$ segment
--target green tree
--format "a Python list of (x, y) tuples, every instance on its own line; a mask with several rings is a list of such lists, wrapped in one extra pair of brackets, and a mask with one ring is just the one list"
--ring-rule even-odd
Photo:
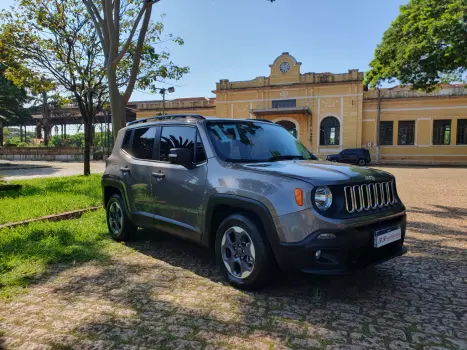
[(170, 59), (170, 53), (165, 50), (156, 53), (155, 45), (163, 41), (170, 41), (179, 45), (185, 44), (182, 39), (173, 35), (163, 36), (164, 27), (162, 22), (155, 22), (151, 21), (152, 6), (160, 0), (83, 0), (90, 15), (99, 37), (104, 56), (107, 77), (112, 118), (112, 130), (115, 138), (118, 130), (126, 125), (125, 107), (128, 102), (135, 87), (141, 89), (155, 90), (157, 82), (163, 81), (167, 79), (179, 79), (189, 71), (188, 67), (177, 66)]
[(74, 102), (78, 108), (83, 119), (85, 139), (84, 152), (84, 175), (90, 175), (90, 149), (93, 119), (107, 99), (108, 89), (105, 80), (105, 69), (101, 57), (101, 49), (98, 37), (84, 6), (80, 0), (22, 0), (18, 6), (1, 15), (2, 23), (0, 29), (0, 48), (6, 57), (8, 67), (5, 76), (19, 86), (30, 88), (32, 92), (38, 94), (42, 99), (43, 117), (49, 116), (51, 104), (49, 94), (54, 88), (59, 93), (71, 94)]
[(370, 64), (371, 70), (367, 72), (365, 80), (372, 87), (376, 87), (381, 81), (398, 79), (402, 84), (409, 84), (415, 89), (431, 91), (440, 83), (465, 81), (465, 74), (467, 67), (467, 0), (411, 0), (407, 5), (401, 6), (399, 15), (384, 34), (382, 41), (375, 50), (375, 57)]
[(28, 111), (24, 108), (24, 104), (28, 102), (28, 97), (25, 90), (16, 86), (4, 76), (6, 69), (5, 65), (0, 64), (0, 146), (3, 145), (3, 127), (7, 125), (16, 124), (21, 125), (25, 118), (29, 117)]

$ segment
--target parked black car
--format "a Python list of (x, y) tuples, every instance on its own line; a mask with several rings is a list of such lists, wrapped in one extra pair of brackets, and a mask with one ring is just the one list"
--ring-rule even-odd
[(371, 162), (371, 157), (368, 149), (360, 148), (355, 148), (353, 149), (346, 149), (342, 151), (338, 154), (332, 154), (327, 156), (327, 161), (346, 163), (359, 164), (357, 165), (364, 166)]

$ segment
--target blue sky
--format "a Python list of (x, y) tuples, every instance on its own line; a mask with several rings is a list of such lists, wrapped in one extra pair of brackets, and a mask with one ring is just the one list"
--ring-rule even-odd
[[(341, 73), (356, 67), (362, 71), (367, 70), (376, 46), (380, 42), (384, 32), (399, 13), (399, 6), (408, 2), (407, 0), (277, 0), (273, 3), (263, 0), (161, 0), (154, 8), (153, 15), (156, 20), (162, 13), (167, 14), (164, 20), (166, 32), (182, 37), (186, 43), (183, 47), (168, 46), (172, 53), (172, 59), (176, 64), (189, 66), (191, 72), (179, 81), (172, 82), (177, 90), (167, 98), (204, 96), (211, 97), (218, 79), (247, 80), (264, 75), (269, 75), (269, 66), (281, 52), (288, 52), (302, 63), (301, 72), (326, 72)], [(142, 100), (159, 99), (161, 95), (156, 95), (134, 91), (131, 100)], [(0, 9), (8, 7), (16, 1), (13, 0), (1, 0)]]

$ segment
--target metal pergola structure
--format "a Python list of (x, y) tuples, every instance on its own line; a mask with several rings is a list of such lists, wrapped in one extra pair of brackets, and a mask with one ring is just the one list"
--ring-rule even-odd
[[(49, 135), (52, 136), (53, 132), (57, 135), (64, 139), (67, 138), (67, 126), (69, 131), (71, 126), (75, 126), (75, 132), (79, 130), (83, 124), (83, 121), (78, 107), (74, 104), (69, 104), (58, 109), (52, 110), (48, 119), (48, 125), (50, 128)], [(21, 125), (8, 125), (8, 127), (20, 127), (20, 132), (24, 127), (27, 131), (27, 127), (34, 127), (35, 137), (37, 139), (42, 139), (44, 130), (43, 126), (44, 124), (43, 115), (40, 110), (43, 109), (39, 106), (33, 109), (32, 114), (30, 118), (22, 121)], [(108, 141), (110, 139), (112, 118), (110, 110), (102, 110), (94, 117), (93, 124), (93, 133), (96, 126), (100, 125), (101, 133), (106, 133)], [(126, 107), (126, 121), (131, 122), (136, 120), (136, 114), (133, 109)], [(114, 145), (107, 145), (108, 149)]]

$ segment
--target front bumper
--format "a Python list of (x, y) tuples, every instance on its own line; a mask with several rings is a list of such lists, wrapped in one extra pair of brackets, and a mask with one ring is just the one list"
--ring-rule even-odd
[[(347, 229), (316, 231), (301, 242), (293, 243), (281, 243), (274, 249), (277, 261), (283, 270), (300, 270), (307, 273), (324, 274), (342, 274), (347, 273), (370, 266), (376, 265), (406, 253), (407, 249), (403, 246), (406, 228), (406, 214), (394, 218), (367, 225), (358, 226)], [(391, 227), (397, 225), (401, 227), (402, 236), (400, 240), (379, 248), (374, 248), (374, 232), (378, 230)], [(317, 239), (318, 235), (323, 233), (332, 233), (337, 237), (333, 239)], [(317, 250), (321, 250), (321, 256), (317, 260), (316, 255)]]

